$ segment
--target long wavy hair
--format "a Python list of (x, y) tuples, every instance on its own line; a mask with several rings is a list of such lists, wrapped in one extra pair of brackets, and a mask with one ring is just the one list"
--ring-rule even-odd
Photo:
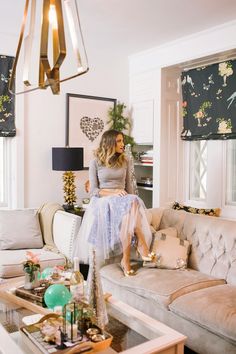
[(119, 131), (115, 130), (108, 130), (103, 133), (99, 146), (95, 151), (95, 155), (98, 160), (99, 164), (103, 165), (107, 167), (122, 167), (126, 158), (124, 153), (118, 153), (115, 151), (116, 147), (116, 139), (118, 135), (122, 135), (124, 137), (123, 133)]

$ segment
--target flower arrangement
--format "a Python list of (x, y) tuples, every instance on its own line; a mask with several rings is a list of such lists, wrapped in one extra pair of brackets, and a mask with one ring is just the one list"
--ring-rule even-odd
[(39, 259), (38, 255), (33, 253), (34, 252), (28, 251), (26, 253), (26, 260), (23, 264), (23, 269), (25, 273), (29, 274), (29, 278), (30, 282), (33, 282), (35, 279), (35, 271), (39, 271), (40, 269)]

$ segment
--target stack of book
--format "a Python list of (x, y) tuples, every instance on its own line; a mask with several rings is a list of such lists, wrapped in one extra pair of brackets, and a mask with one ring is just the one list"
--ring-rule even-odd
[(153, 150), (149, 150), (140, 155), (140, 162), (142, 163), (149, 164), (153, 164)]

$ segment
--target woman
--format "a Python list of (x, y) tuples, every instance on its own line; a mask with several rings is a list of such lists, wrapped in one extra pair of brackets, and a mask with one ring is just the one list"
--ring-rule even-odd
[[(83, 252), (86, 242), (96, 248), (96, 255), (102, 259), (108, 259), (111, 253), (116, 254), (123, 254), (121, 262), (121, 266), (125, 276), (131, 276), (136, 274), (130, 265), (131, 240), (134, 233), (137, 238), (137, 250), (141, 255), (143, 260), (147, 262), (153, 261), (154, 255), (149, 253), (149, 247), (152, 236), (145, 212), (145, 207), (141, 199), (133, 193), (131, 178), (130, 162), (124, 152), (124, 137), (122, 133), (115, 130), (107, 130), (102, 136), (99, 147), (95, 152), (95, 158), (91, 161), (89, 169), (90, 192), (91, 198), (89, 206), (85, 213), (79, 233), (78, 239), (80, 243), (74, 250), (74, 254), (79, 254), (79, 257), (82, 261), (84, 257)], [(82, 239), (84, 244), (82, 247)]]

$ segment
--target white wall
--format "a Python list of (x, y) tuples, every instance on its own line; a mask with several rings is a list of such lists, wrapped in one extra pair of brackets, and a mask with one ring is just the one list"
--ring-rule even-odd
[[(126, 103), (128, 102), (128, 58), (123, 56), (118, 51), (110, 50), (109, 46), (100, 51), (94, 42), (94, 47), (88, 52), (88, 56), (90, 67), (90, 71), (85, 75), (61, 84), (61, 91), (60, 95), (53, 95), (48, 87), (47, 91), (40, 90), (22, 95), (17, 97), (16, 102), (16, 118), (17, 136), (12, 140), (15, 146), (14, 175), (15, 186), (14, 191), (14, 200), (13, 207), (38, 207), (43, 203), (49, 201), (63, 203), (62, 180), (62, 172), (52, 171), (51, 162), (51, 148), (58, 146), (65, 146), (65, 127), (66, 115), (65, 111), (66, 99), (66, 93), (72, 93), (114, 98)], [(14, 52), (18, 38), (1, 33), (0, 36), (0, 54), (11, 55), (15, 55)], [(83, 185), (87, 177), (87, 171), (76, 172), (77, 192), (79, 199), (86, 197)]]
[[(148, 50), (129, 57), (130, 102), (130, 103), (146, 99), (150, 99), (154, 101), (154, 156), (153, 179), (154, 183), (153, 194), (153, 206), (156, 207), (164, 204), (165, 201), (160, 199), (160, 189), (166, 190), (167, 179), (161, 173), (161, 162), (166, 158), (166, 149), (160, 143), (160, 137), (162, 133), (162, 119), (166, 119), (161, 114), (161, 108), (162, 88), (161, 83), (162, 77), (161, 73), (163, 68), (174, 66), (176, 67), (188, 61), (197, 61), (199, 58), (204, 57), (236, 48), (236, 21), (234, 21), (205, 31), (199, 32), (193, 35), (181, 38), (176, 41), (164, 44), (165, 45)], [(179, 148), (172, 145), (172, 149)], [(176, 173), (176, 180), (177, 178), (178, 170), (177, 168)]]

